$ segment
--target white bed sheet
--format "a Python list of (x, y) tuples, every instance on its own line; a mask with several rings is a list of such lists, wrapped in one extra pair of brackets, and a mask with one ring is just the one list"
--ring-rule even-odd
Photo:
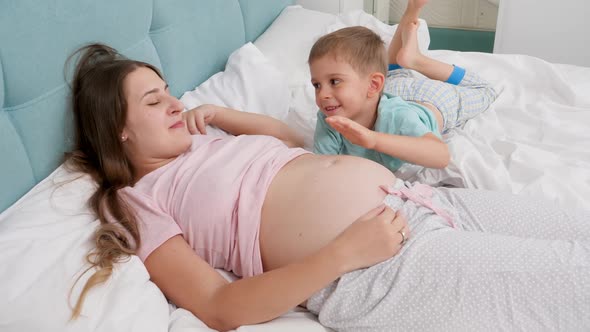
[[(324, 332), (333, 330), (322, 326), (317, 320), (316, 316), (304, 309), (295, 309), (269, 322), (255, 325), (242, 326), (232, 331), (237, 332), (303, 332)], [(174, 309), (171, 313), (170, 319), (169, 332), (215, 332), (217, 331), (209, 328), (189, 312), (183, 309)]]
[(549, 63), (534, 57), (519, 55), (498, 55), (479, 53), (465, 53), (449, 51), (430, 51), (432, 56), (443, 61), (464, 66), (477, 72), (490, 81), (501, 94), (489, 110), (468, 122), (463, 128), (452, 131), (446, 138), (452, 154), (451, 166), (444, 170), (437, 170), (408, 167), (399, 174), (408, 178), (431, 184), (506, 191), (550, 200), (567, 207), (590, 209), (590, 93), (590, 68)]
[[(160, 290), (150, 281), (148, 273), (139, 258), (134, 256), (124, 263), (116, 265), (110, 280), (89, 291), (79, 319), (70, 321), (71, 308), (92, 272), (81, 274), (88, 266), (86, 256), (93, 246), (93, 234), (98, 222), (85, 203), (97, 187), (90, 177), (71, 173), (61, 166), (0, 215), (0, 331), (46, 331), (50, 332), (81, 331), (128, 332), (165, 331), (168, 321), (167, 302)], [(74, 283), (79, 275), (81, 280)]]

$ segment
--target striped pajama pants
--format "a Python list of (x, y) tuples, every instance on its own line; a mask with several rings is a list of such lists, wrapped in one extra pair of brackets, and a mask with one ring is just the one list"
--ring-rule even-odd
[(412, 70), (402, 68), (389, 71), (386, 78), (384, 92), (396, 96), (398, 96), (407, 101), (422, 102), (430, 103), (436, 107), (441, 111), (443, 118), (443, 128), (440, 132), (445, 133), (453, 128), (463, 126), (466, 121), (485, 111), (498, 96), (490, 84), (474, 73), (467, 71), (461, 82), (457, 85), (430, 79), (423, 77), (416, 77)]

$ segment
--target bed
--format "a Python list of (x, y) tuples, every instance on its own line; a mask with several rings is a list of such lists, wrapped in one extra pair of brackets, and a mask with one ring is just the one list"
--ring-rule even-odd
[[(92, 245), (91, 238), (97, 222), (85, 203), (95, 186), (87, 177), (67, 172), (61, 165), (63, 155), (71, 146), (71, 117), (68, 112), (66, 79), (72, 73), (64, 68), (65, 58), (80, 46), (91, 41), (105, 42), (130, 57), (152, 63), (162, 69), (172, 92), (190, 108), (202, 103), (217, 103), (245, 111), (267, 114), (283, 120), (305, 136), (307, 149), (311, 146), (316, 111), (306, 63), (307, 52), (316, 37), (347, 25), (364, 25), (376, 30), (387, 43), (395, 29), (359, 11), (337, 16), (303, 9), (286, 0), (193, 0), (115, 1), (67, 0), (40, 3), (30, 0), (6, 0), (0, 6), (0, 175), (0, 331), (212, 331), (192, 314), (169, 303), (152, 282), (140, 260), (136, 256), (118, 265), (110, 281), (91, 291), (79, 319), (69, 322), (70, 306), (87, 278), (85, 257)], [(399, 177), (435, 185), (492, 189), (545, 198), (568, 207), (590, 209), (590, 83), (590, 68), (549, 63), (534, 57), (446, 51), (428, 51), (432, 57), (474, 70), (493, 84), (501, 94), (490, 110), (444, 137), (451, 149), (452, 161), (448, 168), (436, 171), (408, 165), (397, 172)], [(272, 321), (257, 325), (240, 327), (236, 331), (327, 331), (310, 312), (297, 308)], [(427, 22), (420, 24), (419, 41), (422, 50), (427, 51), (429, 42)], [(220, 271), (227, 279), (235, 279), (232, 274)], [(225, 135), (211, 127), (211, 134)]]

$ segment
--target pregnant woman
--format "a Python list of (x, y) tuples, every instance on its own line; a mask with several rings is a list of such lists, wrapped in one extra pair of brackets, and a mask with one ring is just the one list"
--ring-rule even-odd
[[(404, 183), (384, 167), (372, 161), (350, 156), (318, 156), (296, 147), (302, 140), (282, 122), (262, 116), (205, 104), (184, 114), (182, 105), (170, 92), (158, 70), (149, 64), (127, 59), (106, 45), (90, 45), (81, 49), (72, 85), (72, 99), (78, 144), (67, 160), (77, 170), (91, 174), (99, 186), (90, 203), (101, 222), (91, 262), (97, 269), (73, 310), (76, 317), (90, 286), (107, 280), (116, 262), (135, 253), (143, 260), (152, 280), (173, 303), (194, 313), (210, 327), (224, 331), (243, 325), (268, 321), (301, 304), (318, 314), (321, 323), (337, 330), (481, 330), (493, 326), (506, 329), (548, 327), (570, 330), (590, 326), (590, 219), (586, 213), (562, 211), (544, 202), (535, 202), (505, 194), (473, 190), (434, 189), (425, 185)], [(211, 124), (237, 136), (215, 137), (206, 135), (205, 126)], [(230, 284), (214, 270), (220, 267), (244, 278)]]

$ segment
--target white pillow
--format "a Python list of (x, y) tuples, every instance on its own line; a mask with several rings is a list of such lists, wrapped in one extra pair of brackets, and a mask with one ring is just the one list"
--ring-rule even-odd
[(86, 203), (95, 188), (95, 184), (89, 177), (67, 172), (62, 166), (37, 185), (27, 194), (0, 215), (0, 326), (7, 331), (163, 331), (167, 329), (169, 318), (167, 302), (160, 290), (149, 280), (149, 276), (142, 262), (135, 255), (127, 262), (116, 265), (113, 276), (104, 284), (95, 287), (89, 292), (83, 307), (82, 316), (70, 322), (70, 304), (74, 303), (91, 272), (84, 274), (73, 288), (71, 299), (68, 295), (78, 275), (88, 267), (85, 258), (92, 246), (92, 236), (98, 222)]
[[(278, 68), (288, 77), (289, 85), (299, 85), (303, 82), (309, 82), (309, 71), (307, 61), (310, 49), (318, 38), (325, 34), (344, 27), (360, 25), (371, 29), (381, 36), (387, 46), (391, 41), (397, 25), (388, 25), (380, 21), (375, 17), (360, 10), (356, 10), (337, 15), (306, 9), (300, 6), (287, 6), (265, 32), (254, 41), (254, 45)], [(418, 41), (420, 49), (424, 52), (428, 49), (430, 41), (427, 23), (421, 19), (418, 31)]]
[[(224, 71), (214, 75), (193, 90), (184, 93), (180, 99), (188, 110), (203, 104), (214, 104), (248, 112), (268, 115), (281, 120), (285, 120), (289, 109), (290, 94), (285, 77), (252, 43), (247, 43), (232, 53), (229, 58)], [(223, 134), (221, 130), (208, 126), (207, 134)]]
[[(371, 29), (381, 36), (387, 47), (398, 25), (387, 25), (376, 18), (360, 10), (351, 11), (340, 16), (307, 9), (300, 6), (289, 6), (284, 9), (271, 25), (254, 43), (263, 54), (282, 71), (287, 78), (291, 95), (288, 115), (286, 119), (287, 124), (302, 134), (305, 141), (305, 148), (311, 150), (313, 146), (313, 135), (315, 128), (317, 107), (315, 103), (315, 94), (310, 82), (309, 67), (307, 61), (310, 49), (318, 38), (325, 34), (347, 26), (361, 25)], [(428, 49), (430, 41), (427, 23), (421, 19), (418, 31), (418, 41), (420, 49), (424, 52)]]
[(325, 34), (329, 25), (340, 23), (340, 18), (336, 15), (306, 9), (299, 6), (287, 6), (264, 33), (255, 40), (254, 45), (278, 68), (287, 76), (289, 85), (293, 84), (297, 85), (304, 81), (309, 82), (309, 77), (307, 61), (310, 49), (315, 41), (320, 37)]

